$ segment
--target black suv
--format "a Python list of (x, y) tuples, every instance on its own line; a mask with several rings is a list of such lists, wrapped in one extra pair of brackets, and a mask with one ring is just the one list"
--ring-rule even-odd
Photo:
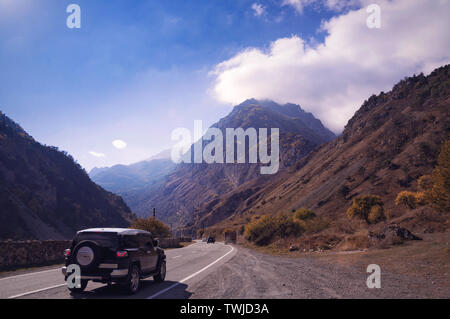
[(207, 244), (211, 243), (215, 243), (215, 238), (213, 237), (209, 237), (207, 241)]
[(70, 249), (66, 249), (64, 253), (66, 257), (66, 267), (61, 268), (66, 281), (68, 276), (67, 267), (72, 264), (77, 264), (81, 270), (81, 287), (77, 288), (68, 288), (73, 292), (82, 292), (86, 287), (89, 280), (109, 284), (114, 283), (118, 283), (123, 285), (129, 293), (133, 294), (138, 291), (141, 279), (152, 276), (156, 282), (160, 282), (164, 281), (166, 273), (166, 257), (163, 249), (158, 247), (158, 241), (154, 239), (151, 233), (143, 230), (112, 228), (98, 228), (79, 231), (72, 243)]

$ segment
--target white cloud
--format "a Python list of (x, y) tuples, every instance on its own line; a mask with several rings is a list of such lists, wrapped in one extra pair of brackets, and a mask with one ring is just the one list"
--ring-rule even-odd
[(325, 8), (329, 10), (336, 11), (340, 11), (351, 8), (360, 7), (365, 0), (284, 0), (281, 4), (283, 6), (290, 6), (294, 8), (298, 13), (302, 13), (304, 8), (304, 7), (314, 5), (315, 9)]
[(333, 18), (323, 23), (322, 28), (327, 34), (324, 42), (313, 47), (301, 38), (295, 35), (289, 38), (281, 38), (272, 43), (268, 50), (249, 48), (231, 58), (217, 65), (213, 72), (216, 77), (214, 92), (217, 99), (222, 102), (237, 104), (248, 98), (272, 99), (281, 103), (290, 102), (298, 103), (321, 119), (331, 129), (338, 133), (354, 113), (369, 96), (383, 90), (387, 91), (397, 82), (404, 77), (414, 73), (429, 72), (436, 67), (450, 62), (450, 39), (449, 0), (399, 0), (395, 1), (379, 0), (382, 17), (382, 29), (369, 29), (366, 24), (368, 15), (364, 7)]
[[(325, 0), (325, 6), (329, 9), (335, 11), (341, 11), (348, 8), (354, 8), (359, 7), (363, 5), (363, 0)], [(373, 0), (370, 1), (373, 2)]]
[(283, 0), (282, 5), (283, 6), (291, 6), (297, 11), (300, 13), (302, 13), (304, 7), (318, 0)]
[(106, 156), (104, 155), (106, 154), (96, 152), (94, 151), (90, 151), (89, 154), (95, 157), (101, 158)]
[(260, 16), (264, 14), (265, 13), (265, 9), (261, 4), (253, 3), (251, 8), (254, 10), (254, 15), (256, 16)]
[(120, 149), (118, 150), (125, 149), (127, 147), (127, 143), (122, 140), (114, 140), (112, 143), (115, 148)]

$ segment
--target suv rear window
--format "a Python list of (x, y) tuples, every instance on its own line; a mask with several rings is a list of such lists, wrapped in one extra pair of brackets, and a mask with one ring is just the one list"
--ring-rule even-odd
[(109, 232), (82, 232), (77, 235), (75, 239), (74, 245), (75, 245), (82, 241), (86, 240), (90, 240), (95, 242), (101, 246), (104, 247), (112, 248), (116, 248), (118, 245), (118, 237), (117, 233)]
[(138, 241), (138, 236), (134, 235), (124, 235), (123, 237), (122, 235), (122, 240), (123, 248), (126, 249), (139, 248), (140, 246), (139, 239)]

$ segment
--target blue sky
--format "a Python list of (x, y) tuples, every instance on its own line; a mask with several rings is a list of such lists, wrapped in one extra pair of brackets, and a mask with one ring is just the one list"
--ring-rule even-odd
[[(249, 46), (261, 47), (280, 37), (301, 33), (307, 36), (314, 35), (323, 16), (316, 12), (300, 17), (293, 8), (269, 2), (265, 3), (267, 14), (257, 17), (251, 7), (254, 1), (238, 0), (190, 0), (175, 1), (79, 0), (65, 1), (43, 0), (0, 0), (0, 109), (24, 127), (30, 134), (43, 143), (57, 146), (68, 151), (86, 168), (123, 162), (128, 163), (146, 158), (171, 145), (170, 132), (175, 126), (192, 127), (194, 119), (203, 119), (207, 126), (230, 112), (230, 106), (221, 104), (209, 96), (212, 78), (208, 74), (214, 65)], [(66, 8), (72, 2), (81, 7), (81, 29), (66, 28)], [(117, 151), (110, 142), (115, 139), (123, 139), (128, 145), (126, 150)], [(103, 158), (95, 158), (88, 154), (91, 150), (107, 155)]]
[[(268, 50), (273, 42), (285, 38), (300, 37), (313, 47), (324, 40), (327, 34), (319, 29), (322, 22), (347, 12), (332, 10), (319, 1), (299, 0), (282, 1), (212, 0), (70, 0), (0, 0), (0, 110), (24, 127), (38, 141), (67, 151), (88, 170), (95, 166), (109, 166), (119, 163), (132, 163), (149, 157), (171, 146), (170, 132), (177, 127), (192, 128), (194, 120), (201, 119), (208, 126), (229, 112), (233, 101), (215, 98), (217, 75), (211, 74), (219, 64), (232, 58), (249, 49)], [(76, 2), (81, 8), (81, 29), (69, 29), (66, 25), (66, 6)], [(118, 139), (125, 141), (128, 147), (117, 150), (111, 142)], [(259, 14), (251, 7), (257, 4), (264, 9)], [(304, 1), (305, 5), (301, 11), (295, 4)], [(105, 155), (101, 157), (92, 156), (90, 152)]]

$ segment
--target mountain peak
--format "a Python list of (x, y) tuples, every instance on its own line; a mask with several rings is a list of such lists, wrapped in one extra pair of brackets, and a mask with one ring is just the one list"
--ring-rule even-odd
[[(233, 111), (226, 117), (221, 120), (212, 126), (221, 128), (232, 127), (239, 127), (246, 128), (251, 127), (260, 128), (264, 127), (266, 128), (277, 127), (282, 130), (299, 132), (301, 135), (310, 137), (320, 143), (327, 142), (336, 138), (335, 134), (325, 127), (319, 119), (315, 118), (313, 114), (303, 110), (300, 105), (292, 103), (279, 104), (271, 100), (259, 100), (251, 98), (234, 107)], [(314, 138), (313, 136), (320, 135), (319, 139)]]

